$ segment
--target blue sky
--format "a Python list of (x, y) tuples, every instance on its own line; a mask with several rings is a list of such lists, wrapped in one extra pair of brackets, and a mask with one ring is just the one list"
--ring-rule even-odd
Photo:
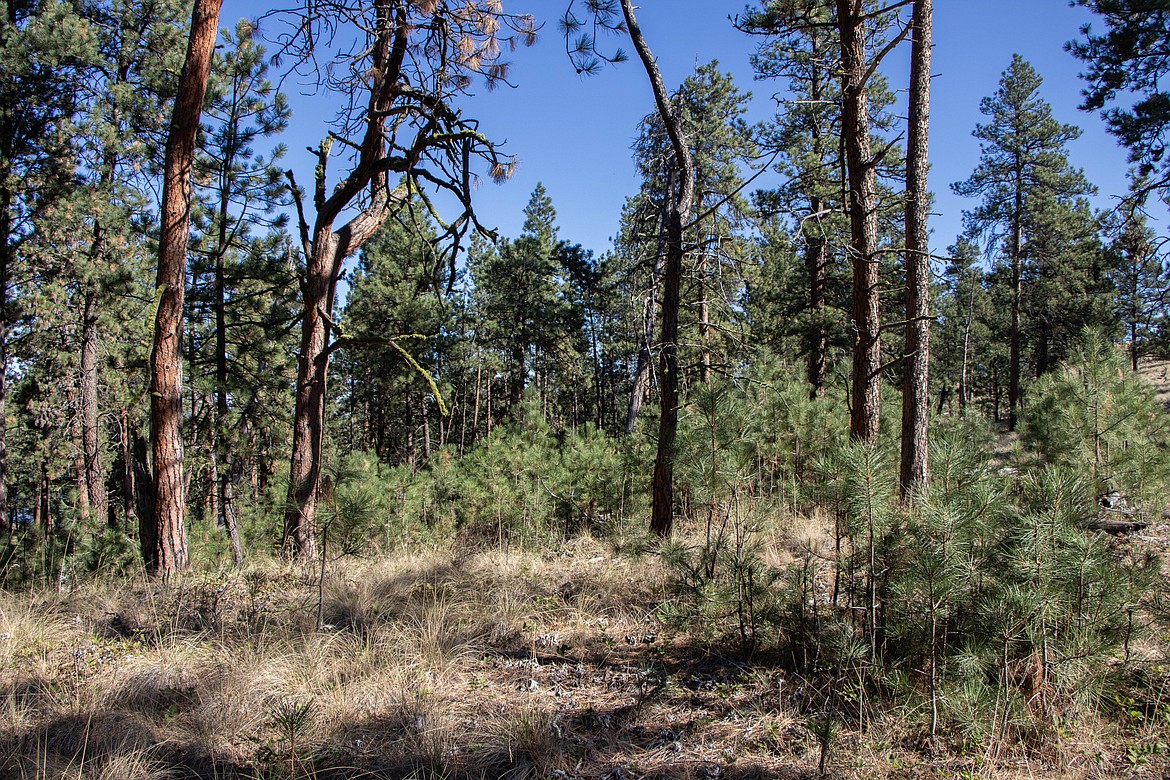
[[(532, 13), (545, 24), (537, 45), (513, 54), (511, 79), (517, 86), (489, 92), (480, 86), (463, 108), (481, 120), (481, 129), (521, 160), (515, 177), (503, 186), (484, 182), (475, 199), (480, 219), (506, 236), (518, 235), (523, 219), (521, 211), (537, 181), (544, 183), (557, 210), (561, 237), (601, 253), (609, 247), (624, 199), (639, 187), (630, 153), (640, 119), (654, 107), (645, 74), (636, 59), (585, 78), (573, 72), (555, 21), (565, 4), (563, 0), (505, 0), (505, 10)], [(1079, 63), (1063, 50), (1063, 43), (1079, 36), (1079, 27), (1093, 16), (1063, 0), (940, 0), (936, 3), (931, 128), (931, 186), (936, 196), (932, 243), (936, 251), (945, 250), (961, 229), (961, 212), (974, 204), (950, 193), (950, 183), (965, 179), (977, 163), (980, 148), (970, 133), (981, 119), (979, 99), (993, 93), (1014, 52), (1024, 55), (1046, 80), (1041, 92), (1060, 120), (1082, 126), (1085, 135), (1070, 145), (1072, 159), (1101, 190), (1095, 204), (1103, 208), (1125, 191), (1126, 155), (1105, 132), (1100, 118), (1077, 110), (1080, 98)], [(758, 42), (736, 31), (727, 17), (743, 10), (743, 3), (714, 0), (644, 0), (638, 14), (642, 30), (659, 61), (668, 87), (675, 87), (700, 64), (715, 59), (735, 76), (740, 89), (753, 92), (751, 119), (765, 119), (774, 113), (773, 95), (782, 85), (772, 82), (754, 82), (749, 58)], [(301, 149), (316, 145), (327, 129), (321, 99), (291, 94), (294, 116), (283, 141), (292, 149), (287, 160), (302, 182), (310, 181), (313, 162)], [(904, 89), (906, 50), (891, 58), (885, 70), (893, 88)], [(226, 26), (254, 9), (254, 4), (227, 0), (221, 21)], [(758, 186), (768, 186), (769, 176), (759, 178)]]

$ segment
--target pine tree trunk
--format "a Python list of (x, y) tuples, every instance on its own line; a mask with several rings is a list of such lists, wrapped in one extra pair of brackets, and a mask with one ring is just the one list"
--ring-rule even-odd
[(1132, 372), (1136, 374), (1138, 370), (1139, 356), (1137, 328), (1137, 315), (1134, 311), (1131, 316), (1130, 327), (1130, 348), (1131, 368)]
[(710, 345), (710, 310), (707, 287), (705, 277), (707, 271), (705, 262), (702, 266), (699, 270), (698, 292), (699, 300), (699, 338), (701, 354), (700, 358), (699, 381), (704, 384), (709, 383), (712, 365), (712, 353)]
[(1021, 311), (1022, 301), (1023, 185), (1022, 172), (1017, 168), (1015, 180), (1015, 199), (1013, 215), (1011, 252), (1011, 302), (1009, 343), (1008, 422), (1009, 430), (1015, 430), (1017, 423), (1017, 410), (1020, 404)]
[(636, 421), (646, 397), (653, 360), (652, 342), (658, 305), (658, 289), (665, 272), (667, 249), (667, 227), (669, 220), (669, 201), (677, 186), (677, 169), (672, 165), (669, 170), (667, 191), (664, 195), (662, 207), (660, 211), (660, 226), (654, 264), (652, 268), (650, 284), (643, 306), (642, 342), (638, 350), (636, 368), (627, 411), (625, 430), (626, 435), (634, 433)]
[[(83, 304), (82, 323), (80, 404), (81, 408), (81, 439), (85, 478), (85, 488), (91, 513), (99, 523), (108, 523), (110, 519), (104, 469), (101, 458), (98, 406), (98, 334), (97, 330), (98, 304), (96, 283), (86, 284)], [(95, 257), (100, 245), (100, 238), (95, 237)]]
[[(372, 237), (388, 215), (389, 199), (386, 190), (386, 174), (378, 166), (385, 156), (383, 129), (392, 95), (386, 85), (399, 83), (398, 65), (391, 62), (391, 42), (405, 34), (386, 0), (376, 0), (377, 31), (372, 53), (370, 94), (364, 132), (354, 170), (327, 195), (325, 178), (330, 143), (323, 144), (318, 153), (315, 203), (318, 211), (312, 231), (302, 222), (301, 228), (306, 240), (307, 269), (302, 284), (302, 331), (295, 391), (292, 446), (285, 517), (282, 538), (282, 554), (288, 557), (313, 557), (316, 552), (317, 510), (324, 428), (327, 369), (331, 352), (330, 335), (337, 285), (343, 261)], [(365, 208), (335, 231), (334, 223), (364, 190), (371, 194)]]
[[(814, 323), (809, 334), (808, 376), (810, 398), (816, 398), (823, 394), (827, 371), (827, 338), (823, 324), (823, 312), (825, 304), (827, 257), (827, 243), (822, 234), (814, 237), (806, 237), (805, 260), (806, 270), (809, 280), (809, 307)], [(814, 196), (810, 201), (813, 214), (819, 213), (823, 208), (823, 202)]]
[(843, 111), (842, 120), (848, 177), (853, 279), (853, 314), (855, 337), (852, 365), (852, 408), (850, 433), (852, 438), (869, 442), (876, 441), (880, 423), (880, 373), (881, 365), (878, 261), (875, 254), (877, 243), (876, 180), (871, 150), (868, 97), (864, 81), (867, 68), (865, 40), (865, 10), (863, 0), (837, 0), (838, 25), (841, 39)]
[(932, 0), (914, 0), (912, 21), (913, 27), (907, 149), (907, 177), (905, 205), (906, 273), (906, 336), (903, 383), (900, 479), (900, 494), (904, 501), (928, 483), (928, 416), (929, 398), (928, 381), (930, 325), (929, 315), (930, 273), (927, 221), (929, 206), (929, 193), (927, 182), (931, 48), (932, 44)]
[(641, 32), (634, 14), (632, 0), (620, 0), (623, 13), (632, 42), (642, 62), (653, 89), (657, 110), (670, 139), (679, 180), (678, 190), (671, 188), (665, 267), (663, 276), (662, 329), (659, 377), (662, 404), (653, 485), (651, 531), (661, 537), (669, 537), (673, 526), (673, 459), (678, 417), (678, 389), (679, 375), (677, 334), (684, 252), (684, 228), (690, 219), (693, 202), (695, 181), (693, 160), (676, 114), (672, 107), (656, 61)]
[(153, 357), (151, 367), (151, 401), (153, 481), (154, 485), (153, 526), (156, 532), (154, 556), (145, 556), (153, 572), (167, 577), (188, 567), (188, 553), (184, 517), (185, 507), (181, 421), (183, 304), (191, 195), (191, 173), (196, 137), (218, 26), (218, 19), (222, 0), (195, 0), (189, 40), (166, 146), (157, 282), (159, 302), (155, 320)]
[(326, 348), (329, 334), (329, 323), (326, 317), (332, 310), (330, 293), (335, 240), (328, 227), (321, 227), (316, 235), (303, 289), (302, 322), (293, 424), (293, 437), (287, 505), (282, 542), (282, 553), (288, 557), (313, 558), (316, 552), (316, 521), (321, 452), (324, 422), (327, 366), (329, 358)]
[[(9, 295), (10, 275), (12, 271), (13, 252), (12, 245), (12, 191), (5, 187), (0, 189), (0, 532), (7, 533), (12, 527), (9, 512), (7, 487), (8, 465), (6, 433), (7, 429), (6, 409), (8, 369)], [(0, 160), (0, 181), (7, 181), (7, 164)]]
[[(826, 209), (826, 202), (818, 195), (810, 193), (809, 200), (810, 211), (808, 221), (815, 225), (816, 235), (811, 235), (802, 227), (806, 242), (805, 263), (809, 286), (809, 307), (814, 323), (808, 335), (808, 380), (810, 384), (810, 400), (823, 395), (827, 373), (827, 361), (828, 339), (823, 316), (826, 298), (828, 259), (828, 243), (824, 230), (820, 225), (821, 216)], [(817, 64), (823, 55), (820, 35), (813, 29), (810, 40), (812, 57), (811, 69), (810, 99), (818, 103), (824, 100), (826, 82), (826, 70)], [(811, 130), (813, 143), (813, 159), (824, 160), (826, 141), (819, 122), (813, 122)]]
[(228, 189), (225, 184), (221, 189), (218, 220), (218, 245), (215, 257), (214, 283), (215, 307), (215, 412), (216, 419), (214, 447), (218, 454), (216, 484), (212, 491), (217, 493), (217, 507), (220, 523), (228, 534), (232, 548), (233, 562), (238, 566), (243, 563), (244, 555), (238, 528), (234, 502), (234, 479), (235, 460), (231, 438), (228, 432), (228, 371), (226, 310), (227, 306), (225, 257), (228, 250)]
[(974, 306), (975, 280), (974, 273), (972, 273), (971, 291), (969, 298), (967, 315), (964, 322), (963, 341), (959, 393), (959, 401), (960, 415), (965, 416), (969, 396), (968, 375), (969, 355), (970, 335), (974, 314)]

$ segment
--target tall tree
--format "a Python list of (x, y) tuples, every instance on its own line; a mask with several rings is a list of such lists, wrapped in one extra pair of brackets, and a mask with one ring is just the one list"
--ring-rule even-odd
[[(310, 224), (297, 197), (301, 245), (307, 262), (302, 287), (302, 321), (293, 424), (293, 437), (282, 549), (290, 557), (314, 552), (329, 356), (338, 344), (330, 341), (337, 286), (344, 261), (376, 233), (394, 205), (427, 186), (451, 193), (464, 212), (449, 223), (448, 236), (458, 237), (475, 221), (471, 210), (472, 160), (485, 160), (493, 179), (504, 180), (513, 168), (479, 132), (477, 124), (452, 105), (454, 100), (469, 89), (472, 77), (479, 74), (491, 85), (507, 78), (508, 68), (501, 51), (511, 42), (533, 43), (536, 29), (531, 17), (504, 14), (499, 0), (473, 0), (458, 6), (409, 0), (374, 0), (371, 4), (332, 0), (314, 8), (301, 26), (300, 54), (307, 60), (315, 56), (320, 35), (351, 35), (362, 42), (356, 55), (334, 63), (325, 73), (326, 84), (352, 95), (348, 122), (319, 147), (313, 197), (315, 216)], [(327, 169), (335, 137), (350, 150), (350, 170), (331, 190), (327, 185)], [(404, 177), (401, 185), (389, 186), (389, 173)], [(340, 228), (336, 223), (345, 214), (353, 214)]]
[[(74, 280), (81, 325), (79, 336), (80, 372), (78, 395), (83, 469), (82, 481), (89, 509), (100, 522), (112, 521), (116, 514), (108, 508), (107, 450), (102, 441), (113, 427), (100, 422), (114, 417), (125, 423), (117, 434), (122, 451), (122, 510), (128, 519), (133, 517), (133, 479), (128, 479), (130, 442), (141, 421), (138, 414), (130, 424), (130, 397), (112, 391), (124, 379), (103, 371), (99, 353), (117, 351), (115, 345), (139, 340), (126, 334), (127, 323), (137, 320), (125, 310), (145, 261), (146, 236), (133, 217), (150, 202), (153, 177), (157, 175), (166, 123), (157, 106), (172, 97), (176, 73), (181, 67), (186, 31), (186, 6), (176, 0), (159, 0), (147, 3), (114, 0), (81, 6), (97, 37), (99, 58), (84, 80), (87, 102), (81, 124), (79, 159), (85, 177), (77, 195), (86, 201), (80, 208), (85, 225), (71, 225), (68, 230), (89, 233), (89, 245), (64, 273)], [(122, 409), (102, 408), (102, 401)], [(99, 400), (102, 383), (106, 393)]]
[[(1170, 161), (1164, 154), (1170, 139), (1170, 92), (1166, 88), (1166, 77), (1170, 72), (1170, 4), (1163, 0), (1074, 0), (1075, 4), (1087, 8), (1100, 16), (1105, 26), (1104, 34), (1095, 34), (1091, 25), (1082, 26), (1083, 40), (1069, 42), (1067, 48), (1088, 66), (1082, 77), (1087, 82), (1082, 109), (1089, 111), (1102, 110), (1108, 129), (1130, 150), (1130, 160), (1138, 165), (1144, 192), (1158, 191), (1164, 199), (1170, 194)], [(1131, 106), (1116, 105), (1133, 100)]]
[(837, 0), (837, 25), (841, 43), (842, 107), (843, 135), (848, 179), (851, 244), (851, 260), (853, 268), (853, 316), (855, 332), (852, 373), (851, 437), (865, 441), (876, 441), (880, 423), (881, 364), (878, 239), (875, 160), (871, 145), (868, 92), (866, 83), (871, 69), (866, 47), (868, 21), (863, 0)]
[(1125, 328), (1132, 371), (1137, 372), (1139, 359), (1147, 348), (1149, 340), (1156, 335), (1166, 321), (1170, 304), (1170, 270), (1164, 264), (1154, 232), (1149, 226), (1141, 194), (1149, 185), (1138, 176), (1131, 184), (1130, 197), (1126, 198), (1114, 217), (1112, 228), (1114, 235), (1108, 251), (1113, 256), (1108, 264), (1112, 270), (1118, 294), (1117, 315)]
[(1000, 248), (1010, 271), (1010, 312), (1008, 392), (1009, 426), (1014, 429), (1021, 400), (1022, 313), (1026, 232), (1032, 208), (1044, 197), (1068, 200), (1091, 191), (1080, 170), (1071, 167), (1064, 145), (1081, 134), (1077, 127), (1060, 123), (1052, 116), (1051, 107), (1038, 94), (1042, 80), (1031, 65), (1017, 54), (1002, 77), (996, 95), (982, 99), (980, 110), (990, 121), (976, 126), (973, 135), (981, 141), (980, 163), (969, 179), (951, 186), (961, 196), (982, 198), (980, 205), (964, 215), (968, 231), (988, 239), (988, 246)]
[(928, 436), (930, 329), (930, 263), (928, 226), (929, 192), (927, 183), (931, 53), (932, 41), (932, 0), (915, 0), (913, 7), (905, 212), (906, 331), (904, 356), (900, 476), (900, 490), (903, 498), (924, 487), (928, 479)]
[(486, 247), (472, 258), (473, 292), (480, 324), (477, 336), (482, 345), (495, 349), (506, 366), (507, 391), (504, 412), (509, 413), (517, 409), (531, 376), (549, 375), (557, 347), (567, 336), (568, 315), (562, 295), (563, 281), (559, 258), (555, 208), (543, 185), (537, 183), (524, 210), (525, 219), (521, 236), (494, 247)]
[(79, 69), (90, 66), (96, 59), (94, 34), (72, 6), (65, 3), (12, 0), (0, 6), (0, 61), (3, 65), (3, 76), (0, 80), (0, 531), (9, 529), (8, 463), (6, 406), (10, 376), (9, 355), (10, 332), (18, 317), (15, 279), (23, 245), (35, 232), (37, 218), (67, 193), (74, 171), (70, 136), (82, 94), (75, 88)]
[(864, 0), (774, 0), (749, 13), (742, 26), (753, 33), (786, 33), (831, 28), (836, 35), (834, 68), (840, 79), (841, 123), (840, 134), (846, 173), (847, 207), (850, 227), (849, 258), (852, 269), (852, 309), (854, 334), (852, 356), (850, 433), (853, 438), (866, 441), (876, 440), (880, 423), (881, 358), (880, 289), (878, 169), (892, 147), (890, 143), (874, 152), (870, 95), (879, 63), (905, 38), (913, 25), (897, 20), (893, 14), (910, 2), (895, 2), (874, 11)]
[[(697, 345), (697, 379), (706, 383), (717, 361), (729, 364), (727, 353), (732, 345), (720, 342), (719, 334), (735, 334), (735, 304), (742, 295), (742, 264), (743, 242), (737, 239), (746, 220), (747, 204), (739, 194), (742, 183), (739, 166), (756, 153), (751, 130), (743, 119), (750, 97), (736, 87), (730, 75), (720, 71), (716, 61), (699, 66), (671, 96), (694, 163), (696, 219), (686, 226), (684, 239), (690, 249), (684, 275), (688, 283), (680, 305), (685, 316), (679, 327), (697, 332), (682, 341)], [(642, 260), (631, 271), (645, 288), (643, 330), (627, 413), (627, 432), (631, 432), (648, 389), (658, 282), (662, 274), (666, 250), (665, 216), (677, 174), (673, 150), (657, 111), (642, 119), (642, 131), (634, 146), (636, 164), (643, 179), (640, 196), (630, 202), (641, 207), (643, 212), (630, 217), (646, 227), (641, 231), (624, 230), (618, 240), (630, 244), (622, 249)]]
[[(662, 317), (659, 371), (661, 406), (658, 442), (654, 473), (651, 530), (661, 537), (670, 536), (673, 525), (673, 472), (679, 400), (678, 319), (680, 304), (680, 293), (685, 252), (684, 231), (691, 218), (695, 189), (694, 163), (680, 117), (671, 101), (656, 61), (638, 25), (631, 0), (620, 0), (621, 18), (611, 4), (586, 3), (599, 26), (615, 32), (627, 32), (649, 79), (659, 117), (669, 139), (677, 175), (667, 200), (666, 219), (666, 241), (662, 279)], [(581, 35), (570, 51), (579, 72), (594, 70), (597, 65), (595, 42), (588, 35)], [(579, 32), (585, 23), (574, 15), (571, 2), (562, 21), (567, 34)]]
[(828, 372), (829, 345), (835, 341), (828, 307), (834, 298), (831, 289), (842, 234), (843, 194), (840, 95), (840, 79), (834, 67), (839, 58), (839, 41), (832, 24), (832, 7), (818, 0), (806, 0), (797, 8), (771, 7), (772, 17), (750, 17), (741, 26), (747, 33), (767, 33), (768, 37), (751, 60), (758, 77), (784, 80), (791, 97), (764, 132), (762, 146), (782, 154), (776, 168), (788, 181), (775, 190), (757, 197), (757, 208), (765, 218), (774, 214), (790, 214), (797, 243), (801, 250), (803, 270), (801, 277), (804, 298), (785, 307), (791, 313), (799, 312), (799, 316), (773, 317), (771, 326), (781, 328), (781, 322), (791, 322), (800, 332), (811, 396), (822, 395)]
[(181, 421), (183, 304), (191, 206), (191, 176), (197, 135), (217, 32), (221, 0), (196, 0), (193, 9), (189, 40), (166, 146), (157, 275), (158, 299), (151, 366), (151, 431), (154, 495), (153, 518), (143, 526), (140, 540), (147, 569), (165, 577), (186, 569), (189, 561), (186, 534)]
[[(238, 477), (230, 411), (229, 367), (233, 355), (229, 351), (229, 307), (241, 305), (231, 284), (258, 239), (252, 232), (255, 228), (282, 228), (286, 219), (276, 210), (287, 201), (287, 185), (277, 164), (285, 150), (279, 145), (267, 159), (255, 152), (255, 143), (283, 132), (291, 115), (284, 95), (268, 81), (264, 47), (258, 43), (255, 22), (241, 19), (233, 31), (223, 31), (225, 51), (213, 57), (211, 82), (204, 110), (205, 131), (196, 164), (206, 185), (200, 187), (201, 207), (196, 220), (201, 236), (191, 274), (197, 304), (201, 286), (211, 293), (210, 307), (214, 318), (211, 361), (213, 368), (214, 421), (211, 428), (216, 506), (220, 525), (227, 531), (236, 563), (242, 562), (243, 552), (236, 522), (234, 484)], [(210, 272), (211, 285), (199, 285), (205, 268)], [(196, 377), (199, 356), (193, 348), (190, 357)]]

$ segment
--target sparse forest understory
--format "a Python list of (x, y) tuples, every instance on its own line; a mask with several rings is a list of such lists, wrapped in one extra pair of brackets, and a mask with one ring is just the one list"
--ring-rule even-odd
[[(1067, 151), (1080, 129), (1054, 120), (1037, 71), (1017, 54), (981, 107), (978, 166), (953, 191), (972, 200), (961, 236), (941, 255), (927, 247), (931, 1), (778, 0), (745, 10), (735, 26), (758, 39), (755, 75), (784, 96), (772, 121), (748, 124), (749, 95), (712, 61), (669, 91), (629, 0), (569, 2), (560, 23), (572, 69), (601, 79), (627, 40), (651, 84), (633, 152), (642, 188), (627, 200), (612, 248), (599, 256), (560, 235), (553, 199), (537, 184), (518, 237), (499, 236), (476, 220), (472, 194), (482, 176), (504, 183), (516, 168), (474, 121), (473, 85), (508, 85), (507, 54), (534, 41), (541, 24), (493, 0), (329, 2), (217, 29), (219, 2), (17, 2), (0, 9), (0, 511), (0, 778), (433, 778), (1166, 777), (1170, 765), (1170, 270), (1149, 209), (1170, 199), (1164, 71), (1137, 55), (1170, 37), (1170, 11), (1137, 3), (1079, 0), (1103, 25), (1068, 47), (1086, 66), (1085, 110), (1100, 110), (1133, 162), (1130, 192), (1109, 212), (1092, 209), (1093, 187)], [(323, 93), (349, 95), (337, 123), (323, 127), (311, 179), (285, 166), (281, 135), (296, 118), (276, 85), (287, 72), (313, 73)], [(899, 44), (912, 48), (907, 97), (881, 60)]]

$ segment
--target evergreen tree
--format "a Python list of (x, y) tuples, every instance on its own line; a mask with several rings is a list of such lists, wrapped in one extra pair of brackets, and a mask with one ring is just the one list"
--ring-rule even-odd
[(928, 241), (929, 192), (927, 187), (931, 49), (933, 0), (915, 0), (913, 7), (913, 36), (910, 73), (910, 105), (908, 124), (905, 222), (906, 330), (904, 356), (901, 455), (899, 475), (900, 493), (904, 501), (909, 494), (925, 489), (928, 478), (928, 438), (930, 329), (930, 255)]
[[(1101, 110), (1109, 130), (1130, 152), (1130, 161), (1139, 164), (1143, 192), (1158, 191), (1165, 199), (1170, 191), (1170, 161), (1164, 155), (1170, 139), (1170, 94), (1165, 87), (1165, 77), (1170, 71), (1170, 59), (1164, 54), (1170, 43), (1170, 5), (1163, 0), (1074, 0), (1075, 4), (1087, 8), (1101, 17), (1105, 25), (1104, 34), (1095, 34), (1091, 25), (1082, 27), (1083, 40), (1069, 42), (1067, 49), (1088, 66), (1082, 76), (1087, 83), (1082, 108), (1088, 111)], [(1131, 106), (1116, 105), (1133, 100)]]
[(156, 311), (151, 366), (151, 434), (153, 494), (151, 518), (141, 525), (140, 543), (147, 570), (165, 578), (186, 569), (189, 564), (185, 518), (186, 509), (181, 420), (183, 308), (191, 207), (191, 174), (200, 116), (217, 35), (221, 0), (196, 0), (193, 8), (189, 41), (166, 142), (156, 287), (159, 303)]
[(1142, 208), (1141, 192), (1147, 189), (1147, 183), (1139, 178), (1132, 182), (1129, 196), (1111, 219), (1113, 238), (1107, 250), (1110, 257), (1107, 261), (1117, 290), (1117, 316), (1125, 330), (1132, 371), (1137, 372), (1139, 358), (1150, 348), (1150, 344), (1164, 333), (1165, 323), (1170, 312), (1170, 270), (1164, 264), (1155, 235)]
[[(898, 21), (890, 14), (904, 4), (895, 4), (872, 13), (862, 0), (776, 0), (748, 13), (743, 28), (759, 34), (778, 34), (783, 37), (808, 36), (811, 30), (832, 29), (836, 43), (826, 43), (826, 49), (835, 55), (832, 66), (840, 82), (841, 148), (847, 182), (847, 211), (849, 218), (849, 259), (852, 270), (852, 316), (854, 329), (850, 434), (859, 440), (873, 441), (878, 433), (880, 418), (881, 354), (880, 302), (881, 268), (879, 253), (881, 223), (879, 210), (878, 171), (892, 144), (874, 154), (871, 91), (881, 87), (873, 78), (879, 63), (909, 33), (912, 25)], [(814, 274), (809, 289), (818, 286)], [(901, 31), (891, 34), (891, 27), (900, 27)], [(880, 47), (872, 46), (874, 40), (881, 41)]]
[[(240, 323), (263, 318), (274, 309), (268, 302), (283, 299), (285, 314), (289, 315), (292, 282), (278, 234), (265, 239), (253, 235), (255, 228), (280, 231), (287, 220), (277, 209), (288, 204), (283, 172), (277, 165), (285, 150), (278, 145), (267, 159), (256, 151), (255, 144), (278, 134), (286, 128), (290, 114), (285, 97), (268, 81), (264, 47), (259, 45), (254, 21), (241, 20), (232, 31), (222, 31), (225, 50), (215, 55), (204, 113), (204, 134), (196, 161), (199, 203), (194, 220), (197, 237), (190, 273), (192, 292), (188, 305), (194, 316), (189, 316), (191, 382), (204, 391), (210, 381), (207, 436), (211, 487), (220, 525), (228, 532), (237, 565), (244, 558), (236, 521), (234, 486), (243, 472), (235, 452), (243, 418), (233, 418), (230, 397), (243, 402), (255, 378), (242, 373), (261, 364), (248, 358), (250, 344), (232, 336)], [(272, 295), (267, 301), (245, 291), (249, 273)], [(280, 333), (281, 322), (272, 322), (271, 336)], [(275, 255), (276, 262), (247, 263)], [(271, 351), (271, 339), (255, 345)], [(264, 385), (273, 383), (277, 376), (264, 377)]]
[(1010, 308), (1008, 400), (1010, 426), (1014, 429), (1021, 400), (1021, 369), (1026, 248), (1033, 237), (1028, 231), (1036, 222), (1042, 203), (1065, 204), (1092, 191), (1081, 172), (1070, 165), (1065, 145), (1080, 135), (1079, 128), (1057, 122), (1052, 116), (1051, 107), (1038, 94), (1042, 79), (1025, 59), (1015, 54), (994, 96), (982, 99), (981, 111), (990, 121), (977, 126), (973, 135), (981, 141), (980, 163), (969, 179), (951, 186), (961, 196), (982, 198), (979, 206), (964, 214), (968, 231), (987, 240), (988, 246), (999, 248), (1010, 273)]
[(340, 358), (341, 396), (339, 402), (349, 428), (348, 443), (351, 449), (370, 448), (384, 461), (415, 466), (417, 456), (430, 457), (439, 437), (430, 435), (442, 422), (438, 401), (420, 368), (448, 388), (440, 372), (450, 361), (455, 310), (453, 299), (439, 294), (447, 285), (447, 266), (437, 253), (435, 228), (422, 215), (416, 220), (410, 209), (403, 207), (362, 248), (341, 319), (346, 348)]
[(579, 330), (569, 328), (574, 318), (564, 296), (565, 285), (553, 205), (544, 187), (538, 183), (524, 210), (525, 219), (521, 236), (496, 247), (484, 247), (485, 251), (472, 258), (472, 275), (479, 316), (479, 340), (495, 350), (506, 367), (506, 400), (503, 410), (506, 415), (516, 410), (526, 388), (532, 382), (547, 382), (549, 375), (556, 372), (559, 351)]
[(784, 80), (790, 97), (774, 121), (763, 128), (762, 148), (775, 150), (781, 155), (776, 168), (788, 182), (775, 190), (757, 195), (756, 206), (762, 219), (787, 214), (802, 257), (801, 270), (790, 275), (790, 291), (785, 293), (758, 288), (754, 295), (781, 295), (788, 301), (768, 321), (772, 328), (799, 334), (801, 354), (805, 355), (811, 396), (823, 394), (831, 349), (848, 347), (847, 322), (838, 314), (848, 308), (847, 273), (841, 248), (847, 244), (848, 226), (844, 218), (841, 151), (840, 80), (834, 68), (839, 56), (839, 40), (832, 27), (832, 11), (825, 3), (807, 2), (799, 10), (800, 24), (763, 27), (770, 35), (751, 60), (758, 77)]
[(23, 244), (35, 233), (38, 220), (48, 208), (66, 194), (73, 175), (72, 133), (81, 95), (75, 88), (78, 71), (96, 60), (95, 36), (71, 6), (60, 2), (12, 1), (0, 7), (0, 63), (4, 73), (0, 81), (0, 531), (10, 528), (6, 402), (10, 377), (9, 346), (12, 330), (20, 318), (16, 293)]
[[(300, 242), (306, 261), (302, 290), (301, 341), (298, 359), (288, 491), (281, 546), (289, 557), (314, 554), (326, 407), (326, 388), (337, 287), (344, 261), (375, 234), (396, 203), (432, 184), (453, 194), (463, 210), (456, 220), (446, 221), (448, 237), (458, 238), (474, 223), (471, 202), (472, 160), (484, 164), (495, 181), (508, 179), (514, 167), (478, 130), (476, 123), (452, 107), (455, 100), (470, 88), (473, 76), (481, 76), (490, 87), (507, 77), (507, 64), (501, 51), (508, 45), (535, 43), (536, 29), (531, 17), (505, 13), (497, 0), (477, 0), (456, 9), (443, 4), (420, 4), (403, 0), (378, 0), (369, 7), (331, 4), (326, 15), (307, 9), (293, 49), (308, 62), (317, 56), (316, 42), (323, 26), (332, 35), (341, 28), (361, 42), (350, 54), (343, 53), (322, 73), (326, 84), (352, 96), (340, 128), (318, 147), (313, 196), (315, 215), (310, 224), (299, 191), (295, 192)], [(334, 140), (341, 138), (349, 153), (349, 169), (334, 188), (328, 186), (328, 165)], [(403, 176), (403, 183), (392, 189), (388, 184), (391, 169)]]
[[(729, 74), (719, 71), (717, 61), (698, 67), (670, 97), (695, 164), (696, 220), (685, 227), (685, 241), (689, 249), (684, 273), (687, 279), (679, 328), (694, 334), (681, 340), (698, 348), (693, 358), (686, 349), (680, 359), (686, 364), (697, 364), (696, 379), (705, 384), (715, 367), (732, 365), (744, 339), (740, 303), (745, 294), (747, 201), (739, 194), (742, 187), (741, 166), (756, 154), (753, 134), (743, 118), (750, 95), (739, 91)], [(643, 119), (641, 135), (635, 145), (635, 160), (643, 180), (640, 195), (627, 205), (639, 211), (628, 214), (619, 242), (626, 257), (636, 258), (630, 270), (645, 291), (643, 330), (627, 414), (627, 431), (631, 431), (648, 390), (651, 359), (653, 311), (666, 248), (663, 217), (677, 177), (673, 153), (660, 116), (654, 112)]]

